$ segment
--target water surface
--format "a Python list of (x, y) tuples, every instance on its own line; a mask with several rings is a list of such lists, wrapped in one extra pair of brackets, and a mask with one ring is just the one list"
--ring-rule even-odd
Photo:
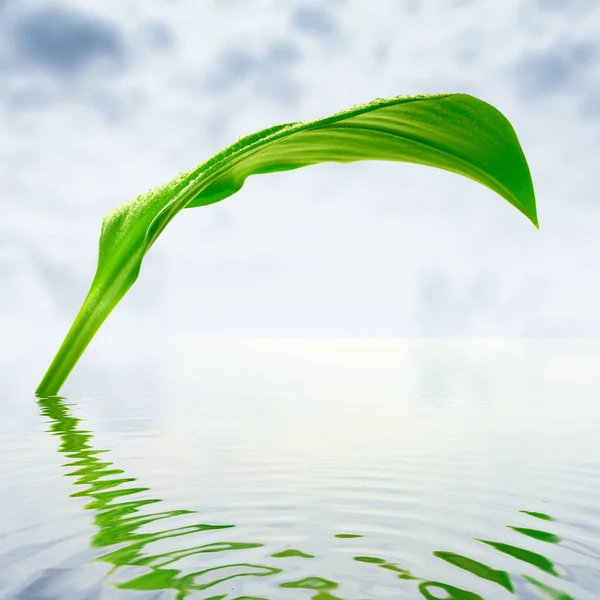
[(138, 599), (273, 600), (488, 599), (598, 599), (600, 592), (600, 341), (281, 341), (206, 342), (151, 359), (133, 360), (127, 369), (80, 367), (67, 398), (8, 397), (0, 402), (0, 599)]

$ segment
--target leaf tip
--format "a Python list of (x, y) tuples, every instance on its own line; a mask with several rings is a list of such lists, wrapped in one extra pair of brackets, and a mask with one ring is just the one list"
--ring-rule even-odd
[(540, 229), (538, 216), (537, 212), (537, 208), (534, 200), (532, 209), (528, 212), (524, 213), (531, 222), (535, 227), (538, 231)]

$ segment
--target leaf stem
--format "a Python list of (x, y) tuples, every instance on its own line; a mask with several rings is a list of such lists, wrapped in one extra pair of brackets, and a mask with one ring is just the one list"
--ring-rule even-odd
[(54, 395), (58, 392), (97, 331), (104, 321), (116, 303), (106, 302), (98, 302), (97, 295), (90, 292), (86, 298), (77, 316), (36, 391), (36, 395), (41, 397)]

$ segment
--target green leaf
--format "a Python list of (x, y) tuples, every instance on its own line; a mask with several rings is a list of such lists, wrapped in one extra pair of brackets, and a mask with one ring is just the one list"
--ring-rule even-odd
[(275, 126), (241, 139), (199, 166), (177, 177), (172, 181), (114, 209), (106, 215), (102, 225), (97, 271), (88, 294), (72, 326), (37, 390), (37, 395), (52, 395), (57, 393), (101, 324), (136, 280), (144, 256), (173, 217), (184, 208), (203, 206), (222, 200), (241, 189), (246, 178), (251, 175), (289, 170), (325, 162), (347, 163), (362, 160), (387, 160), (429, 165), (468, 177), (492, 189), (538, 225), (533, 187), (527, 163), (512, 126), (500, 112), (485, 102), (464, 94), (379, 99), (322, 119)]
[(523, 578), (526, 580), (540, 592), (544, 595), (543, 596), (549, 600), (574, 600), (574, 598), (566, 593), (555, 589), (550, 586), (539, 581), (532, 577), (523, 574)]
[(464, 556), (452, 552), (434, 551), (433, 555), (457, 567), (465, 570), (473, 574), (482, 579), (488, 580), (502, 586), (510, 592), (514, 594), (514, 588), (509, 574), (505, 571), (494, 569), (484, 564)]
[(517, 559), (530, 564), (548, 573), (558, 577), (559, 575), (555, 568), (554, 563), (546, 557), (538, 553), (507, 544), (486, 540), (479, 539), (478, 541), (480, 541), (494, 548), (499, 551), (509, 555)]
[(520, 512), (539, 519), (547, 521), (554, 521), (553, 517), (545, 513), (530, 511), (521, 510)]
[(554, 534), (540, 530), (535, 529), (518, 527), (514, 526), (507, 526), (516, 532), (530, 537), (535, 539), (549, 543), (556, 544), (560, 543), (562, 540), (560, 537)]

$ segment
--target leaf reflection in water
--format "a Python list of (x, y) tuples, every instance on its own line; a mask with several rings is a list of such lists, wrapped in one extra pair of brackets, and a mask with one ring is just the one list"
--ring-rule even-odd
[(169, 567), (183, 558), (208, 553), (237, 551), (262, 547), (260, 543), (222, 542), (194, 545), (186, 548), (155, 554), (148, 551), (150, 544), (170, 538), (177, 538), (210, 531), (232, 529), (235, 525), (201, 523), (180, 527), (167, 527), (158, 532), (144, 533), (139, 530), (151, 523), (197, 513), (190, 510), (178, 510), (142, 512), (146, 507), (160, 503), (160, 499), (124, 499), (150, 490), (133, 484), (137, 480), (129, 477), (119, 477), (124, 471), (114, 468), (114, 463), (101, 459), (108, 450), (95, 449), (91, 443), (92, 433), (78, 427), (81, 420), (72, 416), (62, 397), (48, 397), (39, 399), (42, 414), (51, 419), (50, 432), (61, 439), (59, 450), (70, 461), (63, 466), (73, 468), (65, 476), (74, 478), (74, 484), (85, 488), (74, 493), (71, 497), (88, 497), (91, 501), (83, 508), (95, 511), (94, 522), (98, 529), (91, 539), (91, 547), (110, 549), (96, 559), (113, 565), (112, 574), (119, 568), (130, 567), (147, 568), (146, 572), (129, 580), (114, 584), (119, 588), (142, 591), (157, 590), (176, 590), (178, 599), (186, 598), (192, 590), (204, 590), (223, 582), (241, 577), (265, 577), (281, 572), (279, 568), (240, 562), (183, 574), (181, 570)]
[[(182, 600), (195, 591), (206, 590), (236, 579), (252, 577), (266, 578), (284, 574), (285, 559), (316, 559), (314, 555), (292, 548), (272, 553), (269, 558), (276, 559), (279, 566), (256, 564), (242, 560), (229, 562), (230, 553), (263, 548), (264, 544), (236, 541), (225, 541), (196, 544), (164, 552), (157, 552), (150, 546), (164, 540), (181, 538), (198, 540), (196, 535), (235, 529), (235, 525), (199, 523), (185, 526), (161, 527), (160, 531), (142, 532), (149, 525), (199, 513), (184, 509), (147, 512), (149, 507), (158, 504), (162, 500), (147, 497), (148, 488), (136, 485), (136, 478), (124, 477), (124, 471), (115, 467), (113, 462), (103, 459), (108, 450), (93, 448), (92, 433), (79, 427), (81, 420), (73, 416), (63, 398), (52, 396), (38, 398), (41, 414), (49, 419), (49, 433), (60, 438), (59, 450), (69, 461), (63, 465), (71, 470), (64, 475), (73, 479), (78, 489), (71, 497), (84, 497), (90, 500), (83, 508), (94, 512), (94, 525), (98, 528), (90, 540), (92, 548), (107, 550), (95, 559), (113, 566), (108, 575), (120, 576), (119, 570), (135, 571), (135, 576), (111, 584), (122, 590), (152, 591), (173, 590), (177, 600)], [(375, 556), (353, 556), (354, 562), (370, 564), (405, 582), (399, 585), (412, 584), (426, 600), (487, 600), (477, 593), (442, 582), (419, 577), (394, 562)], [(491, 567), (471, 558), (447, 551), (434, 551), (434, 556), (476, 577), (498, 585), (511, 595), (515, 593), (514, 576), (505, 571)], [(284, 581), (276, 585), (281, 589), (302, 589), (312, 593), (312, 600), (343, 600), (338, 594), (341, 584), (318, 576)], [(561, 577), (551, 560), (535, 552), (504, 543), (477, 539), (481, 543), (515, 559), (533, 566), (557, 579)], [(191, 572), (176, 568), (174, 563), (193, 556), (199, 557), (223, 552), (229, 563), (215, 566), (205, 563), (202, 569)], [(574, 600), (571, 596), (529, 575), (523, 574), (520, 578), (545, 598), (552, 600)], [(508, 525), (509, 529), (527, 538), (558, 545), (563, 540), (551, 532)], [(232, 587), (229, 583), (226, 591), (210, 596), (206, 600), (269, 600), (261, 597), (231, 596)], [(549, 514), (521, 510), (523, 514), (549, 522), (554, 520)], [(335, 534), (335, 538), (353, 540), (364, 536), (349, 533)]]

